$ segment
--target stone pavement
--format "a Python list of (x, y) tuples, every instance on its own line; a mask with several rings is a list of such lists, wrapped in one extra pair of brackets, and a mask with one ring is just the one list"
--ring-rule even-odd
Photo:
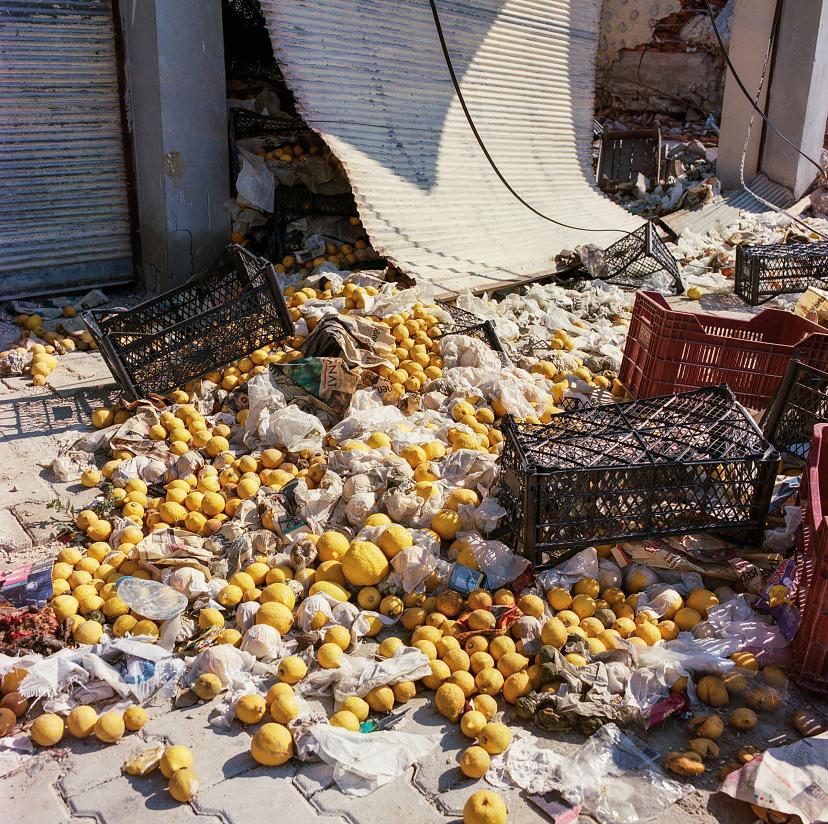
[[(249, 754), (250, 732), (236, 722), (230, 731), (218, 730), (207, 723), (213, 705), (199, 705), (186, 709), (154, 708), (144, 729), (109, 747), (93, 740), (75, 741), (67, 737), (58, 747), (35, 754), (20, 768), (0, 779), (0, 822), (19, 824), (59, 824), (81, 822), (148, 824), (253, 824), (278, 819), (294, 824), (309, 822), (368, 824), (403, 821), (407, 824), (455, 824), (462, 820), (462, 806), (470, 793), (489, 785), (465, 778), (458, 768), (458, 756), (470, 741), (431, 708), (430, 692), (412, 699), (413, 709), (397, 729), (433, 737), (436, 747), (419, 763), (391, 783), (359, 799), (342, 794), (333, 781), (333, 770), (325, 765), (294, 762), (278, 768), (259, 767)], [(58, 532), (66, 518), (53, 505), (57, 499), (78, 506), (97, 492), (57, 482), (48, 466), (62, 448), (72, 443), (81, 431), (89, 431), (91, 410), (110, 399), (115, 386), (99, 355), (76, 352), (61, 358), (46, 387), (34, 388), (25, 377), (0, 380), (0, 570), (54, 554), (41, 546)], [(202, 786), (194, 802), (183, 806), (172, 800), (159, 773), (142, 779), (123, 775), (120, 768), (126, 757), (145, 747), (165, 743), (181, 743), (192, 747)], [(698, 789), (656, 819), (659, 824), (747, 824), (753, 820), (748, 807), (711, 793), (716, 782), (712, 772)], [(512, 824), (550, 821), (515, 790), (505, 794)], [(556, 734), (542, 742), (564, 756), (572, 753), (584, 739)], [(665, 752), (678, 746), (664, 734), (656, 749)], [(593, 819), (581, 815), (582, 824), (594, 824)]]

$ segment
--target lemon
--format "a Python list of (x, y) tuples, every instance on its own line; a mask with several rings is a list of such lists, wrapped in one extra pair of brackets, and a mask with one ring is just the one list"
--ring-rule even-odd
[(374, 513), (367, 517), (364, 524), (367, 526), (380, 526), (390, 524), (392, 523), (391, 519), (385, 513)]
[(114, 743), (121, 739), (125, 731), (125, 723), (122, 714), (115, 711), (110, 711), (98, 717), (97, 721), (94, 728), (94, 734), (99, 740), (105, 743)]
[(252, 739), (250, 751), (253, 758), (259, 763), (266, 766), (278, 766), (289, 760), (293, 754), (293, 741), (289, 730), (284, 726), (278, 723), (269, 722), (261, 726)]
[(702, 621), (702, 616), (697, 610), (687, 607), (683, 607), (675, 613), (673, 620), (679, 630), (684, 631), (692, 630), (696, 625)]
[(476, 738), (489, 721), (481, 711), (473, 710), (463, 714), (460, 720), (460, 728), (462, 733), (470, 738)]
[(342, 558), (342, 564), (343, 572), (348, 582), (355, 586), (373, 586), (383, 580), (389, 572), (388, 560), (382, 550), (370, 541), (354, 540), (350, 545), (347, 551)]
[(222, 691), (223, 687), (222, 683), (218, 676), (213, 673), (204, 673), (198, 676), (192, 688), (193, 692), (202, 700), (209, 701), (213, 699)]
[(309, 595), (313, 595), (319, 592), (323, 592), (340, 601), (344, 602), (350, 600), (350, 593), (342, 586), (332, 581), (326, 581), (316, 581), (310, 586)]
[(387, 686), (381, 686), (373, 689), (366, 694), (365, 699), (371, 709), (376, 712), (388, 712), (393, 708), (394, 702), (394, 697), (392, 689)]
[(210, 607), (206, 607), (201, 610), (199, 614), (199, 629), (207, 629), (214, 626), (221, 627), (225, 625), (224, 616), (217, 609)]
[(272, 602), (281, 604), (289, 610), (293, 610), (295, 603), (295, 595), (289, 586), (284, 583), (274, 583), (265, 587), (261, 594), (259, 600), (261, 604), (271, 603)]
[(100, 641), (103, 631), (103, 627), (99, 622), (92, 620), (87, 620), (78, 625), (73, 631), (73, 638), (79, 644), (94, 645)]
[(334, 643), (323, 643), (319, 648), (317, 652), (317, 661), (320, 667), (324, 669), (337, 669), (341, 664), (343, 653), (342, 647)]
[(35, 719), (30, 730), (30, 736), (32, 741), (39, 746), (46, 747), (55, 745), (61, 740), (64, 734), (64, 720), (57, 715), (52, 713), (44, 713)]
[(413, 546), (413, 541), (407, 529), (393, 523), (384, 530), (378, 542), (380, 548), (388, 558), (392, 558), (401, 551)]
[(279, 723), (286, 724), (290, 721), (298, 717), (299, 713), (298, 702), (295, 695), (292, 693), (282, 693), (275, 696), (270, 706), (270, 713), (273, 720)]
[(355, 732), (359, 732), (360, 728), (360, 722), (355, 714), (347, 710), (341, 710), (333, 714), (329, 720), (330, 725), (346, 729)]
[(508, 813), (506, 805), (502, 798), (494, 792), (486, 790), (480, 790), (471, 795), (463, 806), (463, 824), (506, 824)]
[(256, 613), (255, 620), (255, 624), (266, 624), (271, 626), (278, 630), (281, 635), (286, 635), (290, 630), (293, 624), (293, 613), (283, 604), (276, 601), (270, 601), (263, 604)]
[(97, 713), (91, 706), (85, 705), (81, 705), (73, 708), (70, 712), (67, 718), (66, 725), (69, 731), (72, 736), (79, 739), (87, 737), (93, 733), (98, 717)]
[(719, 600), (717, 596), (709, 590), (703, 588), (699, 588), (690, 592), (686, 600), (686, 607), (694, 610), (699, 613), (702, 617), (706, 617), (708, 610), (719, 604)]
[(475, 710), (480, 711), (490, 722), (498, 710), (497, 700), (493, 696), (486, 694), (479, 694), (474, 697), (472, 703)]
[(281, 680), (288, 684), (296, 684), (304, 678), (307, 672), (307, 666), (303, 660), (296, 656), (288, 656), (280, 661), (277, 672)]
[(476, 492), (469, 489), (460, 488), (452, 490), (449, 494), (446, 500), (445, 509), (457, 512), (459, 506), (464, 505), (477, 506), (479, 503), (479, 498)]
[(361, 722), (366, 720), (370, 711), (370, 707), (365, 700), (356, 696), (350, 696), (342, 702), (339, 710), (351, 712)]
[(460, 768), (464, 775), (470, 778), (478, 779), (483, 777), (489, 769), (491, 763), (491, 759), (488, 752), (479, 745), (475, 745), (466, 749), (462, 754), (460, 758)]
[(161, 772), (165, 778), (170, 779), (177, 771), (193, 767), (193, 755), (188, 747), (181, 745), (173, 745), (165, 748), (160, 760), (159, 765)]
[(192, 800), (197, 793), (201, 782), (193, 769), (188, 767), (175, 771), (170, 779), (168, 790), (173, 799), (181, 803), (187, 803)]
[(491, 696), (496, 695), (501, 691), (505, 680), (502, 674), (496, 668), (486, 668), (477, 673), (475, 680), (477, 687), (480, 692)]
[(351, 634), (349, 630), (342, 626), (333, 626), (326, 632), (323, 640), (325, 644), (335, 644), (343, 651), (347, 650), (351, 643)]
[(460, 519), (457, 513), (447, 509), (444, 509), (437, 512), (433, 517), (431, 523), (431, 527), (443, 540), (453, 540), (457, 533), (460, 527)]
[(263, 718), (267, 708), (264, 697), (256, 693), (250, 693), (241, 696), (236, 704), (235, 711), (236, 718), (241, 722), (245, 724), (254, 724), (259, 722)]
[(50, 605), (58, 621), (61, 622), (77, 613), (79, 608), (79, 604), (76, 598), (70, 595), (61, 595), (51, 600)]
[(416, 695), (416, 685), (411, 681), (400, 681), (392, 686), (392, 691), (396, 702), (400, 704), (404, 704)]
[(481, 746), (491, 755), (498, 754), (505, 751), (511, 742), (511, 733), (508, 727), (502, 723), (492, 722), (488, 722), (478, 734), (478, 740)]
[(568, 610), (572, 603), (572, 596), (566, 589), (560, 588), (552, 588), (547, 593), (547, 600), (552, 608), (557, 612), (564, 610)]
[(347, 537), (341, 533), (333, 531), (327, 531), (320, 536), (316, 544), (318, 555), (321, 561), (337, 560), (341, 561), (349, 549), (350, 543)]
[(0, 738), (7, 736), (11, 731), (16, 723), (17, 717), (15, 713), (12, 709), (5, 706), (0, 706)]
[(141, 706), (131, 706), (123, 714), (123, 720), (126, 729), (130, 731), (138, 731), (143, 727), (148, 719), (146, 711)]
[(397, 637), (393, 636), (385, 639), (381, 642), (378, 648), (378, 654), (385, 658), (389, 658), (393, 657), (398, 649), (404, 646), (402, 640)]
[(460, 715), (465, 704), (465, 696), (461, 688), (454, 683), (445, 682), (440, 685), (436, 691), (434, 700), (437, 711), (442, 715), (452, 721), (456, 721)]

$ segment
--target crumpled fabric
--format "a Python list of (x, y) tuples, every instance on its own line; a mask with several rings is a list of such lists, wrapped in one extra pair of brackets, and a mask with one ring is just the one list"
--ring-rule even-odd
[(438, 744), (437, 738), (391, 730), (381, 730), (366, 734), (350, 731), (323, 723), (314, 725), (306, 733), (297, 736), (296, 745), (298, 758), (305, 759), (312, 754), (334, 767), (333, 778), (340, 790), (349, 796), (364, 796), (397, 778), (411, 765), (418, 762)]

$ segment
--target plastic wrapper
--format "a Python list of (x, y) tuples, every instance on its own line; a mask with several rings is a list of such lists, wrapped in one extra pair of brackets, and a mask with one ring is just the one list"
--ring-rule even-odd
[(502, 542), (494, 540), (479, 540), (472, 543), (472, 553), (481, 571), (485, 574), (488, 588), (497, 589), (518, 578), (529, 566), (529, 560), (515, 554)]
[(235, 616), (235, 624), (236, 628), (240, 633), (244, 634), (250, 627), (254, 625), (256, 613), (261, 605), (255, 601), (241, 603), (237, 606)]
[(482, 341), (467, 335), (457, 335), (449, 334), (440, 339), (440, 352), (445, 368), (450, 369), (457, 367), (472, 367), (496, 371), (502, 369), (502, 363), (497, 354)]
[(245, 630), (239, 646), (240, 650), (250, 654), (257, 658), (278, 658), (284, 655), (281, 635), (275, 628), (266, 624), (254, 624)]
[(619, 588), (622, 583), (622, 572), (620, 567), (612, 560), (608, 558), (603, 558), (599, 560), (599, 569), (598, 580), (601, 591), (607, 588)]
[(313, 621), (317, 614), (321, 612), (328, 618), (327, 623), (341, 625), (350, 629), (358, 616), (360, 611), (358, 606), (349, 602), (342, 602), (323, 592), (319, 592), (303, 600), (299, 605), (296, 612), (296, 623), (303, 631), (307, 632), (311, 630)]
[(592, 547), (588, 547), (551, 569), (540, 572), (537, 577), (537, 581), (545, 591), (558, 587), (569, 589), (581, 578), (598, 578), (599, 570), (597, 551)]
[(439, 559), (430, 549), (419, 546), (412, 546), (396, 554), (390, 561), (392, 572), (388, 579), (407, 593), (424, 593), (426, 589), (426, 582), (432, 573), (437, 567)]
[(786, 641), (792, 640), (798, 629), (800, 616), (797, 607), (790, 601), (790, 595), (796, 581), (796, 563), (794, 559), (788, 559), (779, 564), (767, 581), (760, 594), (756, 607), (772, 615), (782, 635)]
[(275, 184), (274, 176), (263, 158), (244, 149), (238, 147), (238, 151), (242, 166), (236, 180), (237, 195), (236, 200), (241, 207), (251, 207), (262, 212), (272, 213), (274, 208)]
[(656, 817), (685, 795), (689, 788), (666, 777), (658, 765), (656, 753), (640, 748), (613, 723), (600, 728), (572, 757), (563, 760), (559, 770), (559, 788), (568, 803), (581, 805), (583, 809), (603, 824), (638, 824)]
[(213, 673), (218, 677), (224, 687), (233, 690), (245, 689), (252, 685), (252, 674), (256, 666), (256, 660), (253, 655), (236, 648), (229, 644), (219, 644), (205, 649), (195, 657), (185, 678), (187, 684), (192, 686), (200, 675), (207, 673)]
[(317, 724), (303, 734), (297, 736), (296, 746), (298, 758), (306, 759), (312, 754), (334, 767), (333, 778), (342, 793), (352, 796), (362, 796), (370, 793), (401, 775), (412, 765), (422, 760), (437, 744), (436, 738), (393, 730), (383, 730), (367, 734), (353, 732), (326, 724)]
[(512, 732), (512, 742), (506, 751), (492, 758), (489, 770), (484, 779), (494, 787), (507, 791), (513, 787), (518, 787), (528, 792), (544, 794), (555, 791), (560, 787), (559, 770), (565, 758), (551, 749), (539, 746), (536, 738), (524, 730), (517, 728)]

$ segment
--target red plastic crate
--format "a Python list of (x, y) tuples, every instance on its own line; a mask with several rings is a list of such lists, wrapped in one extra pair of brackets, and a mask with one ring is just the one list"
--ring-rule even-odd
[(793, 357), (819, 369), (828, 370), (828, 333), (818, 325), (786, 311), (767, 309), (747, 320), (673, 310), (660, 293), (640, 291), (636, 296), (619, 379), (636, 398), (643, 398), (681, 392), (716, 384), (727, 383), (741, 403), (752, 409), (762, 410), (770, 403)]
[(793, 663), (798, 682), (807, 689), (828, 695), (828, 511), (822, 504), (823, 499), (828, 506), (828, 424), (819, 424), (815, 427), (807, 465), (803, 473), (800, 490), (800, 499), (803, 512), (803, 523), (798, 550), (800, 577), (796, 602), (800, 609), (800, 623), (793, 645)]

